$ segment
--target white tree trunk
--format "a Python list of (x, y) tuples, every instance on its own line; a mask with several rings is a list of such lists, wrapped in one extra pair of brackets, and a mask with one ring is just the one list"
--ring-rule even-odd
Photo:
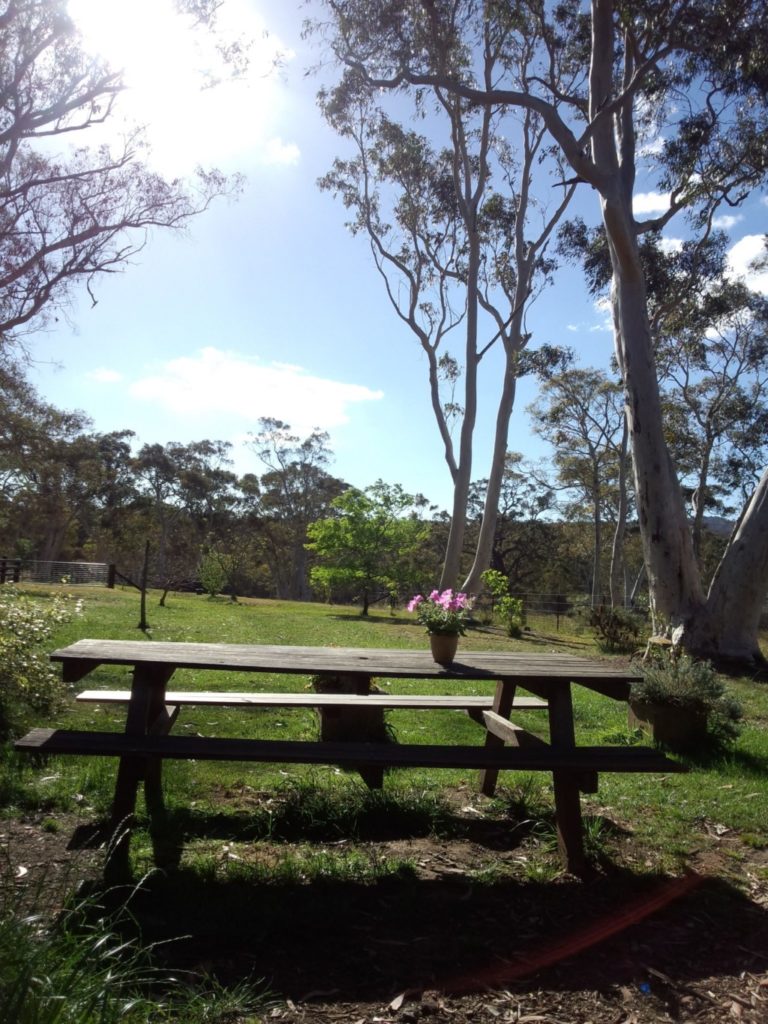
[(600, 495), (599, 481), (595, 479), (593, 485), (594, 502), (593, 507), (593, 542), (594, 546), (593, 555), (591, 601), (591, 607), (596, 608), (601, 600), (601, 558), (602, 536), (602, 513)]
[(626, 531), (626, 525), (628, 501), (627, 490), (627, 475), (628, 425), (625, 415), (619, 458), (619, 465), (618, 484), (619, 496), (616, 523), (613, 536), (609, 577), (611, 608), (616, 608), (624, 605), (626, 588), (624, 583), (623, 560), (623, 550)]
[(477, 360), (479, 249), (479, 237), (474, 226), (469, 232), (469, 248), (467, 294), (466, 343), (464, 405), (456, 475), (454, 479), (453, 503), (451, 513), (451, 521), (439, 589), (455, 588), (460, 571), (466, 523), (468, 495), (471, 481), (473, 437), (477, 411)]
[(508, 358), (497, 415), (492, 460), (486, 492), (482, 519), (473, 563), (469, 573), (462, 586), (462, 590), (467, 593), (476, 594), (482, 590), (481, 574), (489, 567), (498, 517), (499, 498), (503, 479), (510, 421), (514, 405), (517, 379), (516, 366)]
[(648, 577), (654, 626), (657, 630), (686, 621), (704, 601), (682, 494), (675, 469), (664, 438), (662, 414), (648, 314), (644, 278), (640, 262), (631, 210), (631, 196), (615, 196), (602, 201), (603, 217), (609, 243), (613, 273), (612, 297), (617, 359), (623, 376), (626, 406), (632, 450), (638, 515)]
[(759, 624), (768, 589), (768, 468), (764, 473), (754, 493), (733, 533), (711, 585), (705, 607), (677, 632), (675, 639), (687, 649), (721, 663), (754, 664), (763, 668), (765, 659), (758, 645)]

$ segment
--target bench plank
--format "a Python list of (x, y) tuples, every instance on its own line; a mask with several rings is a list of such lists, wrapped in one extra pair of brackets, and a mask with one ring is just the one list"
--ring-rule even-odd
[[(493, 696), (376, 694), (363, 695), (306, 692), (298, 693), (261, 693), (194, 691), (169, 691), (165, 695), (167, 703), (177, 705), (238, 706), (331, 707), (455, 709), (490, 709), (493, 705)], [(86, 690), (75, 696), (78, 701), (100, 703), (128, 703), (131, 695), (130, 690)], [(535, 697), (519, 697), (514, 704), (515, 709), (545, 709), (548, 703)]]
[(501, 769), (547, 771), (684, 772), (686, 768), (651, 747), (583, 747), (560, 751), (547, 745), (526, 748), (512, 747), (454, 746), (348, 742), (343, 743), (238, 739), (165, 735), (132, 736), (118, 733), (49, 729), (34, 729), (13, 744), (18, 751), (102, 756), (147, 756), (178, 759), (253, 761), (272, 763), (367, 765), (386, 767), (455, 768), (475, 769), (489, 766)]

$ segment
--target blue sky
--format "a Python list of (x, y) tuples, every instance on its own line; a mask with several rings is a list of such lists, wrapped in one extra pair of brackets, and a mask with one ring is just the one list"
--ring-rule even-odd
[[(332, 471), (360, 488), (382, 478), (448, 506), (451, 486), (429, 405), (425, 360), (413, 336), (393, 314), (363, 238), (349, 235), (342, 205), (315, 185), (342, 147), (316, 110), (315, 93), (324, 78), (304, 76), (318, 55), (301, 40), (302, 5), (278, 0), (226, 0), (221, 12), (223, 33), (240, 31), (256, 40), (251, 72), (245, 80), (201, 92), (194, 67), (213, 59), (209, 39), (186, 32), (171, 13), (171, 0), (72, 0), (73, 15), (80, 20), (92, 47), (126, 67), (130, 87), (122, 101), (126, 114), (148, 124), (154, 164), (168, 174), (187, 174), (197, 163), (246, 174), (245, 192), (237, 202), (220, 202), (194, 222), (184, 237), (158, 233), (126, 272), (96, 282), (96, 306), (83, 294), (54, 328), (26, 339), (36, 363), (31, 376), (44, 397), (62, 408), (83, 408), (99, 431), (132, 428), (139, 443), (217, 439), (233, 441), (236, 471), (261, 471), (243, 441), (264, 415), (279, 417), (303, 437), (316, 426), (329, 431), (335, 456)], [(529, 319), (534, 341), (573, 345), (582, 365), (607, 365), (613, 345), (604, 310), (595, 308), (577, 271), (568, 271), (536, 303)], [(768, 207), (757, 197), (727, 225), (734, 244), (734, 266), (744, 265), (757, 250), (757, 236), (768, 230)], [(490, 362), (483, 370), (474, 477), (487, 476), (499, 365)], [(508, 446), (536, 459), (548, 452), (533, 435), (523, 408), (534, 397), (533, 382), (521, 381)], [(599, 214), (593, 193), (579, 197), (579, 210), (592, 220)], [(281, 75), (267, 73), (275, 47), (286, 55)], [(660, 208), (663, 199), (650, 192), (638, 200), (650, 212)]]

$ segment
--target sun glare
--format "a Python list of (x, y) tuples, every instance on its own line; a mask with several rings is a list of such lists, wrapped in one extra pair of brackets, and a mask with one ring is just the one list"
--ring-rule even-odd
[[(268, 73), (280, 43), (266, 34), (264, 21), (246, 0), (229, 0), (223, 7), (216, 35), (177, 13), (171, 0), (70, 0), (69, 11), (83, 38), (86, 49), (123, 72), (126, 89), (119, 99), (119, 109), (126, 120), (146, 126), (152, 153), (152, 162), (166, 173), (184, 173), (198, 164), (228, 165), (251, 159), (273, 162), (281, 109), (280, 82)], [(234, 80), (217, 47), (239, 37), (251, 41), (249, 69), (244, 75)], [(283, 145), (278, 150), (284, 161), (298, 155)], [(212, 77), (221, 83), (206, 89)]]

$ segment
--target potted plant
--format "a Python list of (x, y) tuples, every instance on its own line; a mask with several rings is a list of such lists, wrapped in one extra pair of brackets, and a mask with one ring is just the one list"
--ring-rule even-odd
[(690, 656), (673, 652), (657, 654), (643, 669), (643, 681), (633, 684), (630, 698), (629, 726), (650, 729), (655, 741), (672, 749), (683, 752), (692, 750), (708, 742), (721, 742), (733, 740), (738, 734), (742, 711), (740, 703), (727, 694), (724, 685), (709, 662), (693, 660)]
[(434, 661), (446, 665), (453, 661), (457, 649), (459, 636), (466, 632), (466, 623), (470, 610), (469, 598), (462, 592), (455, 593), (450, 588), (440, 592), (435, 589), (426, 597), (420, 594), (414, 595), (407, 607), (409, 612), (415, 612), (419, 622), (425, 626), (430, 638), (430, 644)]

